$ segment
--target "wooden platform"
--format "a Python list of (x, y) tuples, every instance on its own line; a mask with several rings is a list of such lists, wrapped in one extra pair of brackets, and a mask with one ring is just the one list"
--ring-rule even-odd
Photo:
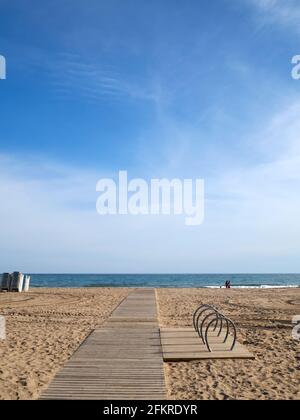
[(162, 348), (163, 350), (163, 358), (165, 362), (185, 361), (209, 359), (254, 359), (254, 357), (247, 349), (247, 348), (238, 343), (236, 345), (233, 351), (229, 351), (233, 340), (228, 339), (228, 343), (224, 344), (224, 335), (219, 337), (213, 331), (210, 335), (210, 343), (212, 352), (208, 351), (205, 345), (203, 345), (199, 337), (193, 328), (161, 328), (160, 331)]
[(46, 391), (42, 394), (41, 399), (67, 399), (76, 400), (82, 399), (111, 400), (123, 399), (132, 400), (140, 400), (144, 399), (151, 400), (166, 398), (162, 353), (157, 317), (155, 291), (148, 289), (140, 289), (132, 292), (114, 312), (108, 321), (101, 327), (97, 329), (90, 335), (56, 376)]

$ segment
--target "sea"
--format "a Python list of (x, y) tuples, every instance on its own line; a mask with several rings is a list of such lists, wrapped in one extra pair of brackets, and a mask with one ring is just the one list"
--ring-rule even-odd
[(232, 287), (237, 288), (296, 288), (300, 287), (300, 274), (32, 274), (28, 273), (31, 277), (31, 287), (64, 288), (95, 287), (142, 287), (165, 288), (219, 288), (224, 285), (227, 280), (231, 281)]

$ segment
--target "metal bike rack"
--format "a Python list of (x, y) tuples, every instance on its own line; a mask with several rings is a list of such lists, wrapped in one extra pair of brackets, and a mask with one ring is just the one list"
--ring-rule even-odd
[(193, 316), (193, 324), (194, 328), (197, 333), (209, 352), (211, 352), (211, 349), (209, 333), (213, 326), (213, 331), (216, 332), (219, 325), (219, 328), (217, 336), (220, 337), (225, 330), (225, 334), (223, 343), (227, 342), (230, 336), (230, 332), (232, 329), (233, 338), (230, 350), (231, 352), (234, 349), (237, 341), (237, 330), (235, 325), (233, 321), (220, 312), (217, 308), (211, 305), (204, 304), (198, 307)]
[(200, 317), (197, 315), (201, 315), (203, 311), (210, 309), (214, 310), (218, 310), (216, 308), (211, 305), (206, 305), (206, 304), (198, 307), (193, 316), (193, 324), (196, 331), (197, 331), (197, 319)]
[[(195, 329), (199, 336), (202, 340), (204, 345), (205, 343), (203, 332), (203, 328), (202, 327), (208, 319), (214, 316), (214, 322), (216, 322), (215, 329), (215, 331), (218, 325), (219, 315), (219, 314), (217, 309), (213, 307), (206, 307), (200, 311), (197, 316), (196, 321), (196, 325)], [(207, 312), (209, 312), (203, 319), (201, 322), (201, 317)]]

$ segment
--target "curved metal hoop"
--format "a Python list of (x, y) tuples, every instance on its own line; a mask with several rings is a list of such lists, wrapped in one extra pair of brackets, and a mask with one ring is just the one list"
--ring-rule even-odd
[(208, 336), (209, 330), (211, 326), (215, 321), (216, 320), (212, 320), (208, 325), (205, 332), (205, 341), (208, 351), (211, 352), (211, 348), (209, 343)]
[[(204, 304), (199, 306), (193, 315), (193, 325), (195, 330), (198, 334), (203, 343), (207, 348), (210, 353), (211, 351), (211, 347), (209, 341), (209, 332), (212, 326), (214, 325), (213, 331), (217, 331), (218, 325), (220, 324), (217, 336), (220, 337), (225, 328), (226, 333), (225, 334), (223, 343), (226, 343), (230, 335), (230, 330), (233, 329), (233, 339), (230, 351), (234, 350), (237, 340), (237, 330), (235, 325), (233, 321), (222, 314), (218, 309), (211, 305)], [(210, 312), (202, 319), (201, 318), (206, 312)], [(206, 326), (205, 333), (204, 331), (205, 325)], [(209, 319), (213, 317), (213, 319)]]
[(208, 321), (213, 315), (214, 317), (212, 323), (216, 322), (216, 327), (218, 324), (220, 316), (219, 312), (215, 311), (207, 315), (201, 322), (200, 327), (198, 322), (197, 326), (198, 328), (198, 333), (203, 342), (203, 344), (207, 344), (203, 332), (204, 326), (206, 321)]
[[(231, 352), (235, 347), (237, 339), (237, 333), (235, 325), (230, 319), (225, 317), (222, 314), (222, 319), (226, 321), (227, 329), (226, 335), (223, 343), (226, 343), (227, 339), (228, 339), (230, 330), (230, 326), (232, 327), (233, 331), (233, 339), (230, 350)], [(208, 334), (211, 327), (216, 320), (214, 319), (212, 320), (211, 320), (206, 328), (204, 336), (205, 338), (205, 343), (209, 352), (211, 352), (211, 348), (209, 342)]]
[[(231, 352), (234, 349), (237, 341), (237, 331), (236, 327), (234, 323), (231, 319), (227, 318), (226, 319), (227, 323), (231, 325), (233, 330), (233, 340), (231, 348)], [(228, 338), (229, 334), (229, 332), (226, 339), (224, 342), (226, 342)], [(228, 329), (229, 331), (229, 326)]]
[[(204, 313), (209, 311), (210, 312), (204, 319), (204, 321), (208, 318), (214, 315), (218, 314), (218, 312), (215, 308), (209, 307), (208, 307), (204, 309), (198, 314), (196, 321), (196, 331), (203, 342), (204, 345), (205, 343), (202, 331), (203, 320), (202, 320), (200, 325), (200, 322), (201, 318)], [(216, 322), (216, 326), (217, 328), (217, 324)]]
[(193, 315), (193, 324), (194, 328), (196, 331), (197, 333), (197, 322), (196, 320), (198, 315), (201, 310), (201, 312), (207, 308), (208, 310), (208, 308), (212, 309), (217, 310), (214, 306), (205, 304), (201, 304), (196, 310)]

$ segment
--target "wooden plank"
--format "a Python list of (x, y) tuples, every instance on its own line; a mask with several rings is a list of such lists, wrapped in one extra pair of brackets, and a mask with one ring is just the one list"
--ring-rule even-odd
[(153, 289), (141, 289), (132, 292), (114, 312), (104, 325), (93, 332), (79, 348), (56, 376), (46, 391), (42, 394), (41, 399), (103, 399), (107, 400), (126, 399), (132, 400), (137, 399), (165, 399), (166, 395), (161, 343), (158, 325), (155, 293)]
[(254, 356), (243, 346), (237, 342), (235, 347), (231, 352), (231, 345), (232, 341), (231, 336), (225, 344), (224, 341), (224, 335), (218, 336), (218, 331), (212, 332), (210, 336), (211, 353), (209, 351), (193, 328), (161, 328), (160, 331), (163, 354), (163, 358), (165, 362), (187, 361), (194, 360), (225, 359), (254, 359)]

